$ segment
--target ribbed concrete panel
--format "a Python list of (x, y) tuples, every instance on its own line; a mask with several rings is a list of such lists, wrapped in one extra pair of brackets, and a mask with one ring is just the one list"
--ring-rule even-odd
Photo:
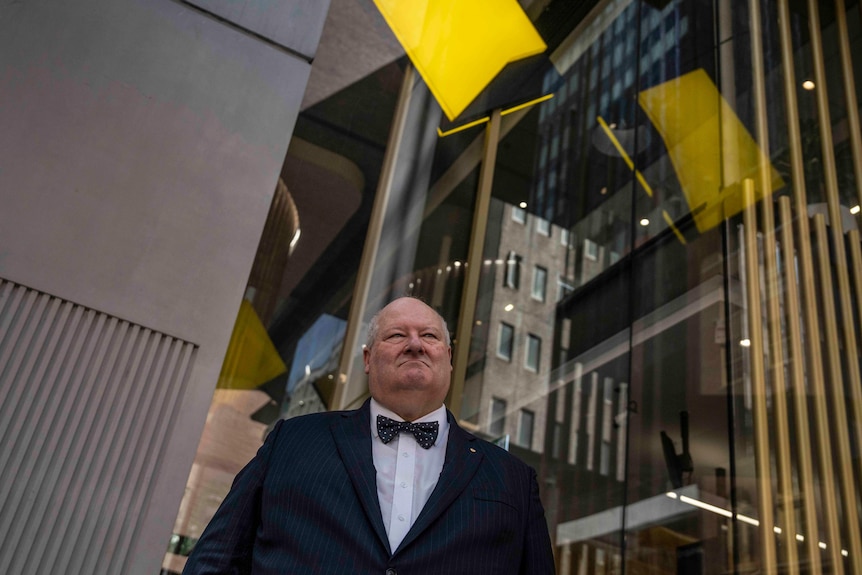
[(163, 448), (178, 415), (178, 408), (197, 354), (195, 345), (64, 300), (0, 279), (0, 420), (0, 573), (65, 574), (128, 573), (127, 555), (152, 493), (152, 485), (162, 461)]

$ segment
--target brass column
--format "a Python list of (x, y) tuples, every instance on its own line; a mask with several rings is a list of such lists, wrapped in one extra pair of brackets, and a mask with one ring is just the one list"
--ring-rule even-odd
[[(798, 555), (795, 537), (797, 533), (793, 492), (790, 438), (785, 390), (784, 357), (782, 334), (782, 317), (780, 303), (780, 281), (776, 258), (775, 227), (770, 164), (770, 147), (767, 112), (761, 29), (760, 5), (758, 0), (750, 2), (752, 69), (752, 88), (755, 113), (756, 138), (761, 151), (761, 157), (757, 167), (757, 183), (763, 197), (762, 208), (763, 255), (766, 289), (768, 347), (771, 364), (769, 371), (775, 421), (775, 436), (778, 483), (782, 511), (778, 524), (785, 542), (783, 546), (783, 560), (789, 575), (799, 575)], [(749, 324), (752, 332), (757, 324), (753, 322)], [(759, 292), (753, 292), (755, 297), (759, 297)]]
[(743, 182), (743, 194), (744, 250), (746, 281), (746, 296), (748, 316), (750, 345), (749, 350), (753, 407), (752, 410), (754, 429), (756, 483), (762, 571), (768, 574), (777, 574), (777, 561), (774, 534), (774, 522), (770, 457), (768, 427), (769, 427), (764, 362), (764, 349), (760, 295), (760, 287), (755, 197), (753, 180), (746, 178)]
[(460, 416), (462, 398), (469, 359), (469, 355), (483, 255), (497, 151), (500, 135), (501, 114), (499, 108), (493, 112), (486, 127), (482, 161), (479, 178), (472, 224), (466, 271), (456, 332), (457, 340), (454, 351), (453, 375), (452, 383), (447, 401), (449, 408), (456, 416)]

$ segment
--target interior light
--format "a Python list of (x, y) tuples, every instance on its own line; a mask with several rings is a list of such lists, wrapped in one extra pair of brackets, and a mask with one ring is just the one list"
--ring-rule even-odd
[(301, 234), (301, 229), (298, 228), (295, 232), (289, 244), (289, 249), (292, 250), (298, 242), (300, 238)]
[(527, 207), (527, 203), (524, 201), (523, 201), (519, 203), (519, 207), (522, 209), (526, 209)]
[(641, 226), (645, 227), (649, 225), (649, 223), (650, 223), (648, 218), (642, 218), (639, 223), (640, 223)]
[(490, 265), (494, 263), (492, 260), (485, 260), (484, 263), (484, 265)]
[(806, 80), (802, 83), (802, 87), (806, 90), (810, 91), (815, 89), (815, 83), (810, 80)]
[(461, 266), (462, 264), (463, 263), (459, 261), (455, 261), (454, 264), (454, 265), (456, 268)]
[(741, 347), (750, 347), (751, 343), (750, 339), (746, 338), (742, 339), (739, 343)]
[(860, 211), (860, 205), (856, 205), (851, 208), (850, 209), (850, 213), (856, 215), (854, 214), (858, 214)]
[(512, 304), (507, 304), (504, 308), (504, 310), (508, 312), (513, 310), (514, 309), (514, 305)]
[(482, 321), (480, 320), (476, 320), (475, 325), (480, 326), (482, 325)]
[(827, 547), (826, 543), (824, 542), (819, 542), (818, 545), (820, 548), (825, 550)]
[(801, 542), (805, 541), (804, 540), (804, 536), (800, 534), (797, 534), (796, 537), (797, 540)]
[(616, 129), (617, 125), (616, 123), (611, 123), (610, 125), (609, 123), (609, 128), (613, 130), (614, 129)]
[(773, 529), (773, 530), (775, 533), (780, 535), (782, 533), (782, 529), (780, 527), (776, 526)]
[(842, 549), (841, 552), (842, 556), (847, 557), (850, 555), (846, 549)]

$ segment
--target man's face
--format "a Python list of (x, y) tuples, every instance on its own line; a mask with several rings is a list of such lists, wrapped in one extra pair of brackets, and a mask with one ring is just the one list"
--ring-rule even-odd
[(410, 422), (440, 407), (449, 389), (451, 373), (451, 348), (447, 343), (441, 320), (435, 311), (420, 301), (412, 298), (401, 298), (387, 305), (378, 315), (378, 331), (370, 347), (364, 350), (365, 372), (368, 376), (369, 391), (376, 401)]

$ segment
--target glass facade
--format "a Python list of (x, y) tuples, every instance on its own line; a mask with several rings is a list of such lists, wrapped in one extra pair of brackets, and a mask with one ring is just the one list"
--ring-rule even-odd
[[(400, 295), (417, 295), (441, 312), (453, 333), (454, 377), (447, 404), (464, 428), (501, 445), (537, 469), (559, 574), (862, 573), (862, 386), (859, 363), (862, 320), (862, 247), (859, 234), (862, 170), (859, 97), (862, 92), (862, 8), (859, 1), (719, 0), (607, 0), (582, 13), (563, 0), (521, 2), (549, 49), (510, 88), (511, 98), (472, 124), (453, 129), (406, 57), (383, 57), (372, 45), (354, 46), (335, 2), (320, 46), (340, 45), (357, 60), (380, 58), (361, 78), (346, 78), (306, 107), (300, 115), (176, 526), (164, 571), (176, 572), (239, 471), (277, 419), (321, 410), (357, 407), (368, 396), (359, 362), (367, 321), (384, 303)], [(360, 3), (380, 34), (390, 34), (370, 3)]]

